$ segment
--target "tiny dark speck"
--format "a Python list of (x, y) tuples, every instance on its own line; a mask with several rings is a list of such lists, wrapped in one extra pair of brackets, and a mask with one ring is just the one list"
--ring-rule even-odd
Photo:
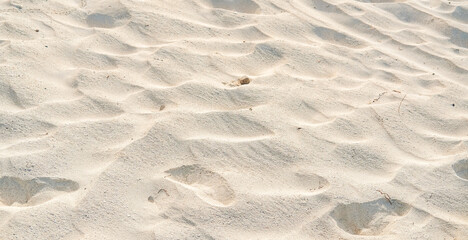
[(39, 32), (38, 28), (37, 30), (36, 28), (35, 32)]
[(455, 104), (452, 104), (452, 107), (455, 107)]

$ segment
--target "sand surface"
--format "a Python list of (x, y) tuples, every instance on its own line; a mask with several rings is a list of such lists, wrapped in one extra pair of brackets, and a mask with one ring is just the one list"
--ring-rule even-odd
[(468, 239), (468, 0), (77, 0), (0, 0), (0, 240), (49, 240), (258, 239)]

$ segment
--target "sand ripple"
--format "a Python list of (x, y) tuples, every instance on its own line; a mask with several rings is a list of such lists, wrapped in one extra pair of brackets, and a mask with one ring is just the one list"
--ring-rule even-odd
[[(468, 235), (467, 203), (468, 109), (468, 1), (372, 0), (187, 0), (21, 1), (0, 1), (0, 239), (346, 239), (362, 239), (361, 234), (376, 239), (460, 239)], [(240, 83), (244, 75), (250, 81)]]

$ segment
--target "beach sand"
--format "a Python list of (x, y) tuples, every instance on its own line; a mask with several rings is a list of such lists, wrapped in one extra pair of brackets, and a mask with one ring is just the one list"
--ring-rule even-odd
[(0, 240), (65, 240), (254, 239), (468, 239), (468, 0), (200, 0), (23, 0), (0, 0)]

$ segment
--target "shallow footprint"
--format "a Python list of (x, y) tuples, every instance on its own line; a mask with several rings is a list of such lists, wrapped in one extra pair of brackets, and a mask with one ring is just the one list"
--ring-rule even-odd
[(460, 160), (454, 164), (453, 163), (452, 167), (455, 172), (457, 176), (463, 179), (468, 180), (468, 159), (464, 159)]
[(284, 194), (291, 195), (312, 195), (319, 194), (327, 190), (330, 184), (329, 184), (328, 180), (318, 175), (308, 172), (292, 172), (287, 171), (283, 172), (279, 172), (274, 175), (251, 176), (249, 182), (245, 184), (249, 186), (251, 192), (252, 190), (258, 194), (271, 195), (277, 195), (284, 196)]
[(361, 203), (340, 204), (331, 212), (331, 216), (337, 223), (339, 227), (345, 231), (354, 235), (379, 235), (383, 233), (384, 229), (398, 218), (406, 214), (411, 210), (411, 206), (398, 200), (393, 200), (391, 205), (386, 198), (382, 198), (373, 201)]
[[(79, 184), (73, 181), (67, 179), (43, 177), (35, 178), (28, 180), (21, 179), (16, 177), (5, 176), (0, 179), (0, 202), (6, 205), (10, 206), (16, 204), (25, 205), (29, 203), (32, 198), (41, 193), (50, 192), (72, 192), (78, 190)], [(46, 199), (43, 198), (42, 201), (50, 200), (50, 198)]]
[(234, 202), (235, 198), (235, 194), (224, 178), (220, 175), (196, 164), (194, 165), (183, 165), (183, 166), (167, 170), (166, 173), (171, 174), (166, 178), (185, 187), (195, 192), (201, 199), (210, 204), (223, 207), (228, 206)]

